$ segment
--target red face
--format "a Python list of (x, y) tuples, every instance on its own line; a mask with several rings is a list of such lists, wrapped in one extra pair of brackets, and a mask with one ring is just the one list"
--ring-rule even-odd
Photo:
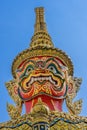
[[(19, 85), (18, 89), (18, 93), (20, 97), (25, 103), (27, 111), (28, 112), (29, 112), (31, 108), (28, 108), (30, 105), (31, 107), (37, 102), (38, 98), (41, 98), (43, 102), (47, 105), (48, 105), (49, 108), (53, 110), (55, 109), (62, 110), (62, 105), (61, 107), (64, 98), (65, 98), (67, 91), (67, 87), (65, 79), (65, 74), (66, 68), (62, 62), (56, 58), (50, 57), (37, 57), (29, 59), (28, 59), (25, 61), (18, 67), (17, 72), (18, 83)], [(56, 106), (56, 108), (53, 107)], [(33, 101), (33, 105), (32, 103)]]

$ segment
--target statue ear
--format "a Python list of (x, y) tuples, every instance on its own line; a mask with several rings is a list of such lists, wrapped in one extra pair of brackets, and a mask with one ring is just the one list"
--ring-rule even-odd
[(18, 87), (16, 86), (14, 86), (14, 90), (15, 94), (18, 94)]
[(68, 88), (68, 92), (69, 94), (73, 93), (73, 87), (74, 89), (73, 83), (69, 83)]
[(18, 94), (18, 78), (15, 79), (14, 90), (15, 94)]
[(14, 79), (15, 83), (14, 86), (14, 90), (15, 94), (18, 94), (18, 86), (19, 78), (17, 74), (16, 73), (16, 78)]
[(74, 89), (74, 85), (73, 78), (70, 76), (69, 75), (68, 82), (68, 92), (69, 94), (73, 93)]

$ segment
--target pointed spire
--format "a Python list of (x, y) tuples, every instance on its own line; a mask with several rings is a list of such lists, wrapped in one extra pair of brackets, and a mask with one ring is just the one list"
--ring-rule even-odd
[(46, 26), (46, 24), (44, 20), (44, 8), (42, 7), (38, 8), (35, 8), (36, 16), (35, 30), (35, 33), (42, 30), (45, 31), (47, 31)]
[(47, 31), (46, 24), (44, 20), (44, 8), (42, 7), (38, 7), (40, 8), (35, 8), (36, 18), (35, 27), (34, 31), (34, 35), (31, 40), (30, 47), (31, 48), (35, 48), (40, 47), (44, 48), (45, 47), (49, 48), (53, 48), (54, 45), (53, 44), (50, 36)]

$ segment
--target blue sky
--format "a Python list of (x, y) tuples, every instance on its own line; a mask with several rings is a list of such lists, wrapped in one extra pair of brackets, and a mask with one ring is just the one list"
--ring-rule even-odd
[[(51, 0), (47, 1), (48, 0), (37, 0), (39, 1), (33, 0), (25, 0), (27, 1), (21, 0), (14, 0), (16, 1), (8, 0), (0, 0), (0, 61), (0, 112), (0, 122), (6, 121), (10, 119), (7, 112), (6, 107), (7, 102), (12, 103), (14, 103), (8, 94), (8, 93), (5, 87), (5, 83), (13, 78), (11, 72), (11, 67), (13, 60), (18, 53), (25, 49), (29, 47), (30, 40), (33, 34), (34, 30), (35, 17), (34, 8), (37, 7), (43, 6), (45, 9), (45, 18), (47, 25), (48, 31), (52, 38), (55, 47), (59, 48), (66, 52), (71, 58), (73, 62), (74, 66), (74, 76), (77, 77), (82, 77), (83, 81), (80, 90), (77, 95), (76, 99), (82, 98), (83, 100), (83, 108), (81, 114), (81, 115), (86, 116), (87, 116), (87, 0), (54, 0), (56, 1)], [(64, 109), (65, 111), (65, 107), (64, 105)]]

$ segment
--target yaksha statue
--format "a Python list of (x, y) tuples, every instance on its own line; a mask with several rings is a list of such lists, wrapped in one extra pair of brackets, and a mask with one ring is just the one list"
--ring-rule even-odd
[[(82, 100), (80, 100), (73, 102), (73, 99), (76, 95), (79, 89), (81, 82), (81, 78), (79, 78), (73, 77), (73, 65), (71, 60), (66, 53), (59, 49), (55, 48), (53, 44), (50, 36), (47, 31), (46, 24), (44, 20), (44, 9), (41, 7), (35, 9), (36, 15), (35, 29), (34, 34), (31, 40), (30, 47), (19, 54), (14, 60), (12, 66), (12, 72), (14, 79), (6, 83), (6, 86), (10, 95), (14, 101), (16, 105), (16, 106), (10, 105), (12, 104), (7, 104), (7, 106), (8, 112), (11, 118), (11, 121), (4, 123), (2, 123), (0, 129), (4, 129), (8, 130), (12, 129), (35, 130), (65, 130), (63, 129), (69, 130), (70, 128), (74, 130), (83, 128), (83, 125), (87, 130), (86, 118), (77, 116), (80, 113), (82, 105)], [(65, 99), (66, 103), (69, 112), (68, 113), (64, 113), (62, 109), (62, 106)], [(27, 114), (21, 115), (22, 107), (22, 106), (25, 105), (26, 112), (25, 113)]]

